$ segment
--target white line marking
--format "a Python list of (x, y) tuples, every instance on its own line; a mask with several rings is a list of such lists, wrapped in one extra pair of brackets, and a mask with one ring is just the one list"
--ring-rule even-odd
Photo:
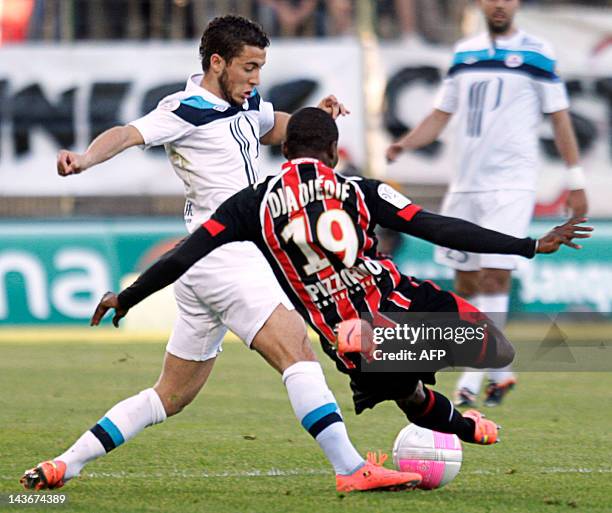
[[(267, 470), (255, 469), (247, 471), (229, 471), (219, 472), (172, 470), (164, 472), (157, 471), (145, 472), (128, 472), (124, 471), (112, 472), (84, 471), (83, 477), (92, 478), (129, 479), (172, 478), (190, 479), (229, 478), (276, 477), (307, 476), (327, 475), (333, 477), (333, 471), (327, 468), (311, 469), (283, 469), (273, 468)], [(517, 470), (517, 474), (527, 475), (540, 474), (612, 474), (612, 468), (607, 467), (599, 468), (584, 468), (547, 467), (530, 471)], [(475, 469), (460, 472), (465, 475), (500, 475), (508, 473), (508, 469)], [(0, 480), (13, 481), (15, 476), (0, 476)]]
[[(319, 475), (333, 475), (333, 470), (324, 468), (316, 469), (281, 469), (273, 468), (266, 470), (255, 469), (248, 471), (234, 471), (214, 472), (198, 471), (190, 472), (177, 470), (166, 472), (140, 472), (136, 473), (120, 472), (86, 472), (87, 477), (128, 478), (174, 477), (185, 478), (210, 478), (277, 477)], [(607, 474), (612, 473), (612, 468), (574, 468), (550, 467), (536, 470), (532, 472), (518, 472), (526, 475), (535, 473), (542, 474), (593, 474), (598, 473)], [(462, 472), (467, 475), (497, 475), (507, 473), (506, 469), (477, 469)]]

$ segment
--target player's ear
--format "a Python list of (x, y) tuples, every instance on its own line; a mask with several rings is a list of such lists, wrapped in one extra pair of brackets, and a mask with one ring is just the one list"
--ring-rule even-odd
[(331, 166), (332, 168), (336, 166), (338, 162), (339, 157), (338, 156), (338, 145), (337, 141), (333, 141), (330, 145), (327, 152), (329, 157), (329, 159), (332, 164)]
[(225, 64), (225, 60), (218, 54), (215, 53), (211, 55), (210, 60), (210, 67), (209, 69), (213, 71), (215, 73), (221, 73), (223, 70)]
[(283, 141), (281, 145), (281, 150), (284, 157), (288, 160), (289, 160), (288, 151), (287, 141)]

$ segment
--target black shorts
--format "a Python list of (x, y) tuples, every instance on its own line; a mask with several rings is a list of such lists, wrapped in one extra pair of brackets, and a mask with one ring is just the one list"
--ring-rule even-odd
[[(426, 384), (435, 384), (435, 372), (408, 372), (404, 373), (388, 372), (363, 372), (360, 368), (360, 355), (353, 353), (345, 356), (356, 364), (356, 369), (349, 369), (330, 344), (325, 340), (321, 339), (322, 346), (325, 353), (334, 360), (339, 371), (350, 376), (350, 384), (353, 394), (353, 400), (356, 413), (360, 413), (367, 408), (373, 408), (376, 404), (388, 400), (404, 399), (413, 394), (419, 382)], [(411, 300), (409, 312), (457, 312), (462, 311), (466, 308), (476, 310), (471, 305), (452, 293), (442, 290), (436, 285), (429, 281), (421, 282), (403, 277), (396, 290)], [(407, 310), (390, 301), (385, 301), (380, 309), (389, 312), (407, 312)]]

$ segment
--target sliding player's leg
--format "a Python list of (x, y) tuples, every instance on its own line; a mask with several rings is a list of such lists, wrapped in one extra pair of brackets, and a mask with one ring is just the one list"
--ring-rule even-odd
[(482, 418), (474, 409), (462, 414), (454, 408), (451, 402), (443, 395), (426, 387), (423, 383), (435, 384), (434, 373), (407, 373), (399, 379), (397, 373), (373, 372), (364, 372), (357, 369), (347, 369), (333, 351), (326, 350), (327, 354), (335, 360), (339, 370), (349, 375), (355, 409), (357, 414), (382, 402), (389, 400), (394, 401), (410, 421), (420, 426), (437, 431), (456, 434), (463, 441), (480, 444), (491, 444), (497, 440), (497, 424)]
[(497, 434), (498, 426), (492, 421), (482, 418), (481, 414), (474, 410), (470, 410), (462, 414), (454, 408), (450, 400), (445, 396), (419, 383), (413, 394), (402, 399), (396, 400), (396, 403), (410, 421), (422, 427), (441, 432), (456, 434), (463, 442), (487, 445), (494, 443), (498, 440)]
[[(453, 358), (460, 365), (468, 365), (479, 368), (504, 366), (510, 364), (514, 357), (514, 348), (499, 328), (488, 319), (482, 319), (482, 314), (476, 307), (457, 295), (440, 289), (431, 283), (426, 282), (420, 285), (411, 305), (411, 310), (436, 313), (457, 312), (463, 321), (479, 326), (486, 326), (486, 335), (479, 344), (475, 339), (468, 345), (462, 344), (456, 347), (462, 347)], [(486, 445), (496, 443), (498, 426), (493, 422), (483, 418), (481, 414), (474, 410), (469, 410), (462, 415), (445, 396), (424, 386), (419, 382), (412, 394), (395, 401), (409, 419), (418, 425), (438, 431), (456, 434), (462, 441)]]
[[(423, 383), (435, 384), (434, 373), (430, 371), (408, 370), (399, 380), (396, 372), (369, 372), (363, 367), (369, 364), (360, 361), (357, 353), (344, 354), (357, 366), (353, 369), (347, 369), (329, 344), (324, 344), (324, 349), (336, 362), (338, 368), (351, 376), (351, 385), (356, 414), (385, 400), (394, 400), (410, 421), (427, 428), (443, 432), (454, 433), (467, 443), (490, 444), (497, 440), (497, 425), (485, 419), (477, 412), (472, 410), (462, 415), (444, 395), (424, 387)], [(456, 344), (452, 341), (423, 341), (422, 344), (435, 344), (436, 349), (444, 349), (455, 364), (482, 367), (506, 365), (512, 361), (514, 354), (512, 346), (502, 333), (472, 305), (455, 294), (442, 290), (431, 282), (419, 283), (407, 279), (402, 281), (396, 290), (411, 300), (409, 310), (404, 310), (391, 302), (386, 303), (389, 310), (380, 309), (387, 319), (395, 318), (399, 323), (401, 313), (441, 313), (440, 321), (456, 323), (463, 328), (466, 323), (478, 325), (487, 324), (488, 328), (482, 341), (473, 340), (470, 344)], [(446, 320), (449, 314), (458, 313), (458, 320), (453, 318)], [(437, 322), (432, 315), (430, 321)]]

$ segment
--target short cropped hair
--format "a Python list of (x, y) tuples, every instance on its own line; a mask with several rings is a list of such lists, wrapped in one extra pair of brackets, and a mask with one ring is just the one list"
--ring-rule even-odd
[(299, 110), (291, 116), (287, 126), (286, 135), (286, 146), (288, 154), (292, 156), (299, 155), (306, 153), (317, 153), (327, 151), (333, 143), (338, 141), (339, 133), (335, 120), (327, 113), (319, 108), (311, 107), (307, 107)]
[(239, 55), (245, 45), (257, 47), (263, 49), (270, 45), (270, 40), (260, 25), (241, 16), (233, 15), (217, 16), (209, 22), (202, 36), (199, 50), (203, 72), (209, 71), (211, 55), (218, 54), (228, 63), (234, 58)]

